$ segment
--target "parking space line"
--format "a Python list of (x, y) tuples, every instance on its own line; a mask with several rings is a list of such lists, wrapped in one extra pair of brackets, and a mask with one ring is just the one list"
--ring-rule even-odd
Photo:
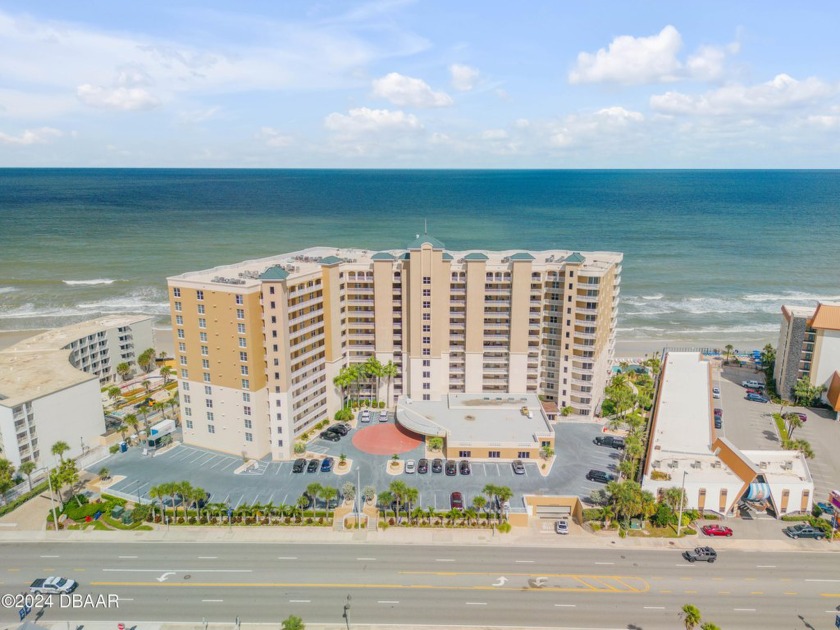
[(254, 500), (251, 504), (252, 507), (257, 504), (260, 494), (259, 492), (258, 492)]
[(232, 462), (220, 470), (220, 472), (223, 472), (228, 469), (235, 465), (237, 465), (235, 464), (241, 460), (233, 460)]
[(244, 495), (241, 495), (239, 500), (234, 507), (234, 509), (237, 509), (241, 503), (244, 498)]
[(277, 471), (275, 474), (275, 476), (280, 474), (281, 471), (283, 467), (283, 465), (281, 462), (277, 467)]
[(220, 465), (221, 464), (225, 463), (226, 459), (224, 458), (220, 458), (220, 460), (212, 465), (209, 469), (213, 469)]

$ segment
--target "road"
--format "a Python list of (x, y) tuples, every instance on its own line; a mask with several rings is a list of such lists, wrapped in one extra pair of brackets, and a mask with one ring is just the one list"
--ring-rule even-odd
[[(79, 595), (118, 595), (119, 607), (60, 608), (57, 602), (43, 613), (41, 621), (122, 621), (129, 625), (139, 621), (232, 622), (237, 615), (245, 622), (270, 622), (296, 613), (309, 623), (341, 623), (346, 597), (350, 595), (349, 624), (460, 625), (537, 626), (559, 628), (625, 628), (651, 629), (680, 627), (678, 611), (686, 602), (698, 606), (704, 618), (724, 628), (832, 628), (834, 609), (840, 602), (840, 559), (833, 553), (753, 553), (725, 549), (715, 565), (685, 563), (678, 550), (561, 549), (333, 544), (145, 543), (52, 543), (0, 545), (0, 593), (23, 593), (32, 579), (49, 575), (69, 576), (80, 582)], [(17, 610), (0, 610), (0, 622), (17, 620)], [(541, 588), (532, 580), (545, 577)]]

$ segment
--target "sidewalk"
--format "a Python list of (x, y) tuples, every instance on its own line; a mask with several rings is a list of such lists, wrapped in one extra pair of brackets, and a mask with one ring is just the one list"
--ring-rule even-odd
[[(209, 623), (205, 626), (201, 623), (144, 621), (125, 623), (125, 630), (238, 630), (234, 620), (233, 620), (229, 623)], [(113, 621), (79, 622), (36, 622), (39, 627), (51, 630), (117, 630), (120, 622), (118, 618)], [(406, 625), (390, 624), (367, 624), (351, 621), (352, 630), (405, 630)], [(310, 623), (304, 619), (306, 630), (347, 630), (348, 625), (343, 622), (327, 624)], [(276, 622), (268, 623), (241, 623), (239, 630), (279, 630), (281, 619)], [(424, 625), (412, 624), (411, 628), (420, 628), (440, 630), (462, 630), (464, 625)], [(541, 630), (540, 626), (504, 626), (504, 630)], [(499, 626), (483, 625), (469, 625), (470, 630), (498, 630)], [(0, 630), (17, 630), (21, 623), (15, 623), (6, 625), (0, 624)], [(120, 613), (115, 610), (115, 618)], [(543, 628), (550, 630), (555, 626)]]

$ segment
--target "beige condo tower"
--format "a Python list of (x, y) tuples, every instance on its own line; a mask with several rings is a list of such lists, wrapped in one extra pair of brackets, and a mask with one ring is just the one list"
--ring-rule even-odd
[(438, 401), (451, 393), (537, 394), (584, 417), (598, 411), (613, 357), (622, 254), (609, 252), (448, 251), (432, 236), (418, 236), (406, 249), (381, 251), (319, 247), (168, 278), (185, 442), (250, 458), (291, 459), (295, 439), (341, 408), (341, 391), (332, 383), (342, 367), (375, 357), (384, 364), (392, 360), (398, 373), (391, 383), (382, 378), (377, 398), (393, 406), (401, 395), (420, 401)]

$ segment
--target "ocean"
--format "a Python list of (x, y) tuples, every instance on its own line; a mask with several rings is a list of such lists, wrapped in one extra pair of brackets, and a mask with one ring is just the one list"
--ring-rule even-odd
[(54, 327), (110, 313), (139, 312), (157, 316), (159, 326), (169, 326), (165, 281), (166, 276), (294, 250), (315, 244), (374, 249), (403, 248), (424, 226), (450, 249), (552, 249), (621, 251), (625, 254), (617, 336), (623, 340), (707, 339), (762, 343), (777, 338), (781, 304), (815, 305), (817, 300), (840, 300), (840, 171), (589, 171), (69, 169), (0, 169), (0, 331)]

